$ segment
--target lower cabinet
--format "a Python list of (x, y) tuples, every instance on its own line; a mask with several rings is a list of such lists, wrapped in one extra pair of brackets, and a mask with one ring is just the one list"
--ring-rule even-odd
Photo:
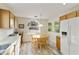
[(60, 36), (56, 36), (56, 45), (57, 49), (61, 50), (60, 49)]

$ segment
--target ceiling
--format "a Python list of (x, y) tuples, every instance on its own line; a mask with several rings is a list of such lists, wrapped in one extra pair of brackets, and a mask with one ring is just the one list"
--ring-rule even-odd
[(57, 17), (61, 14), (73, 8), (74, 8), (79, 5), (78, 3), (69, 3), (65, 5), (64, 5), (61, 3), (6, 3), (6, 5), (13, 9), (15, 13), (16, 16), (26, 17), (31, 18), (35, 16), (40, 16), (42, 18), (53, 18)]

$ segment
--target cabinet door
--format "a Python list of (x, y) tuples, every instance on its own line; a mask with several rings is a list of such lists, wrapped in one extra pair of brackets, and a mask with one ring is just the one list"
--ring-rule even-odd
[(56, 45), (57, 49), (61, 50), (60, 49), (60, 37), (58, 36), (56, 36)]
[(1, 27), (1, 20), (2, 22), (1, 17), (1, 9), (0, 12), (0, 29)]
[(68, 20), (63, 20), (65, 21), (61, 21), (60, 24), (60, 34), (61, 38), (60, 43), (61, 41), (60, 46), (61, 44), (60, 48), (61, 47), (60, 49), (62, 54), (69, 54), (69, 40), (68, 42), (69, 36), (69, 27)]
[(1, 27), (2, 28), (9, 28), (9, 11), (5, 10), (0, 10), (1, 14), (0, 18), (1, 24), (0, 23)]
[(70, 21), (71, 33), (71, 41), (70, 50), (70, 54), (74, 54), (72, 55), (78, 54), (79, 56), (79, 16), (78, 18), (74, 18), (74, 19)]
[(15, 28), (18, 28), (18, 20), (16, 19), (16, 15), (15, 17)]
[(10, 11), (10, 22), (9, 20), (10, 26), (9, 24), (10, 28), (14, 28), (15, 26), (15, 17)]
[(77, 16), (79, 17), (79, 9), (77, 12)]

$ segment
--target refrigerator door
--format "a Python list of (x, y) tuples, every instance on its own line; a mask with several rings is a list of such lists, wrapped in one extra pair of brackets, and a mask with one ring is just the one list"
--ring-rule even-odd
[(78, 18), (74, 18), (74, 19), (70, 21), (69, 26), (70, 24), (71, 30), (70, 29), (71, 32), (71, 40), (70, 49), (70, 53), (71, 55), (75, 55), (78, 54), (79, 56), (79, 16)]
[(69, 54), (69, 44), (68, 40), (69, 36), (68, 38), (69, 34), (69, 27), (68, 22), (70, 21), (66, 20), (63, 20), (65, 21), (61, 21), (60, 24), (60, 31), (61, 41), (60, 39), (61, 43), (61, 53), (66, 55)]

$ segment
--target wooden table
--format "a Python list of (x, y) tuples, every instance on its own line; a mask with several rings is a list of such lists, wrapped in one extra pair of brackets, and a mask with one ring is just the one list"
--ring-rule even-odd
[(40, 36), (36, 35), (38, 36), (32, 37), (32, 45), (34, 48), (39, 49), (46, 48), (48, 45), (48, 36), (46, 35), (38, 35)]

